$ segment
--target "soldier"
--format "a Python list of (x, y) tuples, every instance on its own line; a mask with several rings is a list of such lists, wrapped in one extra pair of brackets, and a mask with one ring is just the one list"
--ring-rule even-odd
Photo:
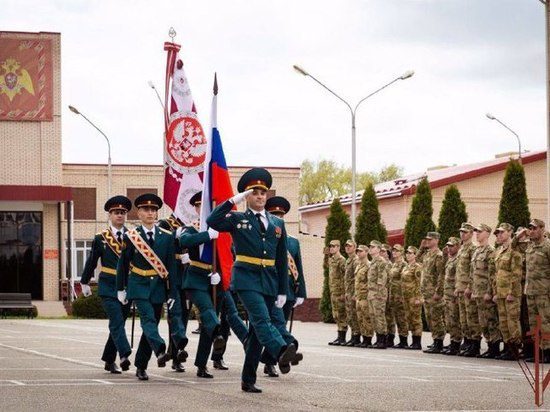
[(388, 294), (386, 302), (385, 314), (387, 325), (387, 331), (386, 338), (385, 342), (387, 347), (393, 348), (394, 344), (396, 325), (395, 320), (392, 316), (390, 305), (391, 294), (390, 283), (390, 271), (392, 267), (392, 249), (390, 245), (384, 242), (380, 251), (380, 257), (386, 262), (388, 275), (387, 280), (387, 286)]
[(332, 313), (334, 319), (337, 325), (338, 337), (334, 340), (328, 344), (338, 346), (346, 344), (346, 339), (347, 326), (345, 304), (345, 285), (344, 281), (345, 275), (345, 264), (346, 260), (340, 253), (340, 240), (331, 240), (329, 244), (329, 251), (330, 255), (329, 260), (329, 287), (331, 299)]
[(105, 370), (117, 375), (122, 372), (115, 363), (117, 350), (119, 352), (121, 370), (128, 371), (130, 364), (129, 357), (131, 350), (124, 327), (130, 308), (129, 304), (123, 305), (117, 300), (116, 277), (116, 268), (122, 249), (122, 236), (128, 229), (124, 226), (126, 216), (132, 205), (129, 199), (124, 196), (116, 196), (108, 199), (104, 206), (104, 210), (109, 213), (109, 227), (95, 235), (92, 245), (91, 253), (86, 261), (80, 281), (84, 296), (90, 296), (92, 292), (88, 284), (92, 277), (97, 266), (98, 260), (101, 259), (101, 270), (98, 281), (98, 292), (109, 321), (109, 337), (104, 348), (102, 359), (105, 363)]
[(413, 246), (409, 246), (406, 251), (406, 255), (407, 264), (403, 270), (401, 278), (404, 308), (408, 327), (412, 335), (412, 343), (407, 349), (422, 350), (421, 340), (422, 334), (422, 304), (420, 287), (422, 268), (420, 264), (416, 262), (416, 256), (418, 249)]
[(345, 275), (344, 279), (345, 295), (345, 304), (347, 325), (351, 328), (351, 337), (349, 341), (344, 344), (344, 346), (357, 346), (361, 344), (359, 327), (356, 309), (356, 301), (354, 288), (355, 286), (355, 272), (358, 262), (358, 258), (356, 254), (356, 244), (353, 240), (348, 239), (345, 244), (345, 250), (348, 257), (345, 264)]
[[(404, 301), (402, 289), (402, 274), (407, 264), (404, 259), (403, 254), (403, 246), (399, 244), (395, 244), (392, 249), (392, 254), (394, 261), (389, 271), (389, 298), (390, 300), (388, 305), (389, 309), (389, 321), (388, 325), (396, 323), (399, 336), (399, 344), (392, 347), (402, 349), (407, 349), (408, 347), (407, 341), (408, 331), (408, 325), (405, 312)], [(390, 335), (389, 345), (393, 340)]]
[(386, 345), (387, 323), (385, 313), (388, 293), (387, 289), (388, 265), (380, 255), (380, 251), (383, 245), (378, 241), (374, 240), (369, 243), (369, 253), (371, 257), (371, 263), (368, 269), (367, 275), (368, 285), (368, 296), (369, 308), (372, 318), (377, 336), (377, 341), (372, 347), (376, 349), (386, 349)]
[[(266, 347), (270, 354), (277, 359), (281, 373), (289, 373), (291, 363), (296, 357), (296, 345), (287, 343), (272, 322), (271, 315), (273, 304), (282, 309), (286, 301), (288, 289), (288, 272), (287, 239), (284, 221), (265, 211), (267, 192), (271, 186), (272, 178), (269, 172), (262, 168), (254, 168), (243, 174), (238, 184), (238, 194), (215, 208), (206, 221), (215, 230), (231, 233), (236, 254), (232, 275), (232, 289), (237, 292), (240, 299), (247, 311), (250, 320), (249, 333), (247, 340), (245, 361), (243, 366), (241, 388), (244, 392), (260, 393), (261, 389), (256, 386), (256, 371), (260, 360), (262, 347)], [(232, 211), (233, 207), (246, 199), (249, 207), (246, 212)]]
[(146, 372), (147, 364), (153, 350), (157, 358), (157, 365), (162, 368), (170, 358), (170, 354), (166, 352), (166, 345), (159, 333), (158, 326), (161, 317), (163, 302), (167, 303), (169, 320), (172, 331), (171, 337), (178, 349), (177, 358), (178, 362), (185, 362), (188, 356), (185, 348), (187, 340), (181, 318), (170, 315), (170, 311), (175, 304), (179, 305), (179, 292), (176, 287), (169, 287), (169, 285), (178, 285), (177, 276), (177, 266), (175, 256), (174, 238), (171, 232), (155, 226), (158, 214), (158, 210), (163, 204), (162, 200), (154, 194), (148, 193), (136, 198), (134, 204), (138, 209), (138, 216), (142, 224), (136, 228), (125, 232), (123, 239), (123, 249), (117, 265), (117, 298), (124, 305), (130, 300), (134, 300), (138, 311), (143, 332), (135, 362), (137, 368), (136, 375), (139, 380), (149, 380)]
[[(475, 299), (478, 308), (479, 322), (483, 335), (487, 342), (488, 350), (480, 355), (480, 340), (474, 342), (469, 351), (463, 355), (467, 357), (472, 357), (476, 356), (486, 358), (493, 358), (500, 354), (500, 333), (498, 327), (498, 314), (496, 306), (492, 299), (493, 294), (491, 278), (494, 274), (491, 266), (493, 257), (494, 249), (488, 242), (490, 232), (476, 229), (476, 238), (478, 245), (472, 256), (472, 299)], [(495, 232), (499, 231), (501, 226)]]
[[(533, 332), (535, 328), (537, 315), (541, 315), (542, 325), (542, 333), (550, 333), (550, 240), (544, 236), (545, 230), (545, 225), (543, 221), (539, 219), (533, 219), (529, 224), (530, 231), (529, 236), (531, 241), (526, 251), (526, 276), (525, 293), (527, 297), (529, 316), (530, 331)], [(543, 361), (546, 363), (550, 362), (550, 342), (546, 340), (542, 342), (543, 352)]]
[(457, 356), (463, 356), (467, 353), (471, 352), (472, 356), (476, 356), (479, 352), (476, 348), (481, 338), (481, 329), (479, 323), (479, 318), (476, 300), (471, 298), (472, 290), (472, 256), (476, 247), (473, 243), (472, 239), (474, 231), (484, 231), (491, 232), (491, 228), (483, 224), (476, 228), (470, 223), (465, 222), (461, 224), (460, 235), (462, 243), (457, 254), (455, 294), (458, 298), (460, 322), (464, 339), (463, 343)]
[(355, 272), (355, 283), (354, 288), (355, 294), (357, 315), (361, 334), (363, 338), (362, 343), (356, 346), (364, 348), (372, 348), (372, 341), (373, 329), (372, 325), (368, 299), (368, 269), (370, 264), (368, 260), (368, 247), (365, 245), (359, 245), (357, 248), (357, 254), (358, 260)]
[(499, 327), (504, 343), (505, 352), (496, 359), (505, 360), (514, 360), (518, 358), (521, 345), (520, 311), (522, 291), (521, 287), (522, 279), (522, 257), (519, 251), (515, 250), (511, 244), (511, 238), (512, 234), (511, 225), (507, 229), (501, 223), (502, 230), (498, 230), (496, 234), (498, 247), (495, 252), (494, 257), (494, 265), (495, 275), (492, 280), (493, 300), (497, 305), (498, 311)]
[(424, 308), (426, 319), (432, 333), (433, 343), (432, 347), (424, 351), (424, 353), (441, 353), (443, 346), (443, 340), (445, 335), (443, 291), (445, 271), (444, 266), (443, 255), (438, 246), (440, 235), (438, 232), (428, 232), (421, 244), (421, 249), (417, 255), (417, 259), (422, 261), (421, 290), (424, 302)]
[(457, 255), (460, 245), (460, 239), (451, 236), (446, 243), (447, 261), (445, 265), (444, 297), (445, 305), (445, 322), (447, 330), (450, 335), (451, 342), (448, 348), (443, 353), (453, 356), (458, 354), (462, 340), (462, 332), (460, 323), (458, 299), (455, 295), (456, 285), (456, 277)]

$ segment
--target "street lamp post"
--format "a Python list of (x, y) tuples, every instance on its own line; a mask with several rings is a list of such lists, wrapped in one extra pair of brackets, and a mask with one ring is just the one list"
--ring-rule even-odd
[(108, 148), (108, 198), (112, 197), (111, 196), (112, 182), (112, 178), (111, 149), (110, 142), (108, 138), (102, 130), (100, 129), (83, 114), (73, 106), (69, 105), (70, 111), (76, 114), (81, 116), (91, 125), (98, 131), (101, 133), (107, 142)]
[(516, 136), (518, 143), (518, 155), (519, 161), (521, 164), (521, 152), (522, 154), (521, 146), (521, 142), (518, 134), (505, 124), (493, 115), (491, 113), (487, 113), (486, 116), (488, 119), (497, 121), (500, 124), (513, 134)]
[(545, 10), (545, 27), (546, 49), (546, 89), (547, 105), (546, 110), (547, 132), (547, 153), (546, 157), (547, 173), (547, 209), (546, 224), (550, 226), (550, 0), (540, 0), (540, 2), (544, 4)]
[(164, 105), (160, 96), (157, 89), (156, 88), (154, 84), (150, 79), (148, 82), (149, 87), (153, 89), (155, 92), (160, 104), (164, 111)]
[(352, 152), (352, 173), (351, 218), (351, 234), (354, 238), (356, 223), (356, 114), (359, 106), (366, 100), (397, 81), (408, 79), (414, 75), (414, 71), (409, 71), (391, 81), (363, 98), (356, 104), (354, 108), (345, 100), (328, 87), (315, 77), (297, 65), (292, 66), (298, 73), (311, 78), (341, 101), (349, 108), (351, 116), (351, 130)]

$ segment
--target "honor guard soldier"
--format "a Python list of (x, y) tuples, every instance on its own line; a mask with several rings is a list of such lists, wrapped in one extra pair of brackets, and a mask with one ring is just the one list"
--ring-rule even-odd
[[(136, 375), (140, 380), (148, 380), (146, 370), (152, 349), (157, 357), (157, 365), (164, 368), (171, 355), (166, 351), (166, 345), (159, 333), (158, 326), (162, 312), (163, 302), (167, 303), (169, 321), (171, 325), (172, 333), (171, 337), (178, 349), (177, 360), (183, 363), (187, 357), (187, 353), (184, 349), (187, 343), (185, 332), (181, 319), (176, 316), (172, 317), (170, 311), (175, 304), (179, 304), (179, 295), (177, 287), (168, 287), (172, 285), (177, 285), (177, 269), (174, 237), (172, 233), (155, 225), (158, 214), (158, 210), (163, 204), (161, 199), (155, 194), (147, 193), (136, 198), (134, 204), (138, 209), (138, 216), (142, 224), (136, 228), (128, 231), (124, 234), (123, 249), (117, 267), (117, 280), (118, 298), (121, 303), (125, 304), (130, 300), (134, 301), (140, 316), (140, 321), (143, 332), (135, 362), (137, 370)], [(145, 341), (150, 345), (144, 345)]]
[[(239, 181), (238, 186), (239, 194), (215, 208), (207, 220), (210, 227), (221, 232), (228, 232), (232, 234), (236, 255), (232, 276), (232, 289), (236, 291), (248, 314), (250, 320), (249, 335), (247, 340), (245, 361), (243, 366), (241, 387), (243, 391), (257, 393), (262, 392), (256, 385), (256, 372), (260, 358), (262, 347), (266, 347), (270, 354), (278, 360), (279, 368), (282, 373), (289, 373), (290, 365), (296, 355), (296, 346), (286, 342), (271, 320), (271, 310), (274, 304), (281, 309), (286, 302), (288, 287), (288, 272), (287, 239), (284, 221), (266, 212), (265, 207), (267, 191), (271, 186), (272, 178), (269, 172), (262, 168), (254, 168), (246, 172)], [(246, 199), (248, 203), (248, 209), (244, 212), (233, 211), (234, 206)]]
[(94, 236), (91, 252), (85, 264), (80, 283), (84, 296), (90, 296), (92, 292), (88, 283), (93, 276), (99, 260), (101, 258), (101, 270), (98, 281), (98, 292), (109, 321), (109, 337), (105, 345), (102, 359), (105, 363), (105, 370), (115, 374), (121, 373), (115, 362), (117, 350), (120, 357), (120, 367), (125, 371), (129, 370), (130, 362), (128, 358), (131, 353), (131, 348), (125, 332), (125, 322), (130, 310), (130, 304), (122, 305), (117, 299), (116, 274), (116, 268), (122, 249), (123, 234), (127, 231), (125, 226), (126, 216), (132, 205), (129, 199), (124, 196), (114, 196), (105, 203), (104, 210), (109, 213), (109, 227)]

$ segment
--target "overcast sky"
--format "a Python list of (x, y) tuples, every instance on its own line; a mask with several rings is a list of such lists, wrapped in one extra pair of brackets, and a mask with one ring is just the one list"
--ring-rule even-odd
[(3, 0), (0, 15), (1, 30), (62, 32), (63, 162), (96, 163), (106, 162), (106, 144), (102, 137), (79, 117), (68, 111), (67, 104), (75, 105), (111, 138), (113, 163), (161, 164), (163, 120), (160, 104), (146, 82), (151, 79), (162, 92), (166, 59), (163, 44), (171, 25), (177, 30), (176, 42), (182, 44), (181, 54), (204, 129), (208, 129), (213, 73), (218, 71), (219, 87), (218, 121), (229, 165), (298, 166), (303, 159), (333, 159), (342, 164), (351, 165), (350, 113), (346, 106), (312, 80), (296, 73), (291, 66), (297, 63), (352, 103), (410, 69), (417, 71), (413, 78), (398, 82), (362, 104), (357, 115), (357, 149), (358, 171), (375, 170), (390, 162), (403, 166), (407, 173), (416, 173), (434, 165), (467, 163), (494, 157), (496, 153), (517, 150), (516, 138), (484, 114), (490, 111), (518, 132), (525, 150), (537, 150), (546, 148), (544, 6), (537, 0), (494, 0), (246, 1), (242, 0), (118, 1), (45, 1)]

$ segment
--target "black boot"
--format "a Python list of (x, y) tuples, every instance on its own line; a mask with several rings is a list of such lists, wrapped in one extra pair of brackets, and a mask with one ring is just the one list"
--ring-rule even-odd
[(394, 348), (399, 349), (408, 349), (407, 338), (407, 336), (405, 336), (399, 335), (399, 342), (398, 344), (394, 346)]
[(443, 340), (441, 339), (434, 339), (434, 341), (432, 347), (423, 351), (425, 353), (434, 354), (440, 354), (443, 348)]
[(443, 346), (441, 353), (442, 354), (447, 354), (447, 353), (449, 350), (451, 346), (451, 344)]
[(359, 346), (359, 347), (364, 348), (372, 347), (372, 337), (364, 336), (363, 334), (363, 341)]
[(196, 375), (197, 377), (211, 379), (214, 377), (212, 374), (210, 374), (206, 366), (202, 367), (198, 367)]
[(478, 340), (473, 340), (471, 344), (467, 350), (465, 351), (463, 356), (468, 357), (475, 357), (480, 354), (480, 339)]
[(513, 347), (515, 347), (515, 344), (511, 343), (505, 343), (504, 346), (504, 350), (502, 354), (501, 355), (496, 357), (495, 359), (507, 361), (515, 360), (516, 358), (513, 353), (517, 351), (517, 349)]
[(268, 375), (270, 377), (279, 377), (279, 375), (277, 372), (275, 365), (267, 365), (267, 363), (264, 367), (264, 374)]
[(345, 342), (346, 331), (338, 331), (338, 336), (334, 341), (330, 342), (329, 341), (329, 345), (336, 346), (340, 346), (346, 343)]
[(458, 341), (451, 341), (451, 344), (449, 345), (449, 349), (447, 350), (445, 354), (451, 356), (456, 356), (459, 352), (460, 346), (460, 342)]
[(523, 342), (523, 355), (525, 359), (534, 357), (534, 344), (532, 340), (530, 339), (525, 339)]
[(412, 343), (409, 347), (409, 349), (416, 350), (420, 350), (422, 349), (421, 340), (421, 336), (412, 336)]
[(499, 341), (493, 342), (488, 342), (488, 350), (482, 354), (476, 356), (476, 357), (481, 358), (489, 359), (493, 359), (499, 356), (500, 356), (500, 339)]
[(468, 338), (464, 338), (464, 340), (462, 344), (460, 345), (460, 349), (458, 355), (459, 356), (464, 356), (464, 354), (469, 348), (472, 342), (472, 340)]
[(393, 348), (394, 346), (394, 344), (395, 334), (387, 334), (386, 337), (385, 343), (387, 348)]
[(353, 335), (352, 337), (353, 345), (351, 346), (358, 347), (361, 345), (361, 335)]
[(373, 346), (374, 349), (386, 349), (386, 335), (382, 334), (377, 334), (377, 340), (375, 344)]

